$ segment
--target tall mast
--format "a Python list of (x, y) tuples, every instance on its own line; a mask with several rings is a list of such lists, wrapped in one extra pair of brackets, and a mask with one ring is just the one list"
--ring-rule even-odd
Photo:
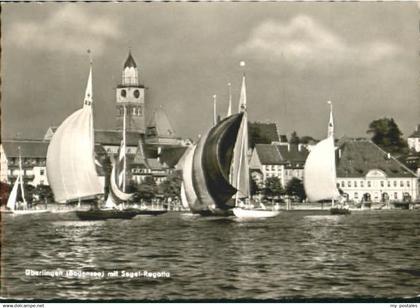
[[(334, 143), (334, 129), (333, 110), (333, 106), (331, 101), (326, 102), (329, 104), (330, 108), (330, 114), (328, 126), (328, 132), (327, 136), (333, 140), (333, 145)], [(335, 168), (335, 152), (333, 156), (334, 157), (333, 168), (334, 176), (336, 171)], [(332, 200), (331, 205), (333, 208), (335, 205), (335, 201), (333, 196)], [(333, 151), (335, 151), (335, 149), (333, 146)]]
[(127, 113), (126, 109), (126, 105), (124, 104), (123, 110), (124, 108), (123, 123), (123, 145), (124, 145), (121, 151), (123, 151), (123, 182), (122, 189), (125, 193), (126, 189), (126, 148), (126, 113)]
[(227, 114), (227, 117), (231, 116), (232, 112), (232, 101), (231, 88), (231, 84), (229, 81), (228, 85), (229, 95), (229, 102)]
[(216, 125), (217, 123), (217, 96), (215, 95), (213, 95), (213, 125)]
[(17, 180), (20, 180), (20, 184), (22, 197), (24, 203), (26, 203), (24, 188), (23, 177), (23, 171), (21, 159), (21, 149), (19, 145), (18, 149), (19, 155), (19, 175)]
[[(239, 155), (234, 157), (239, 160), (237, 163), (238, 165), (236, 177), (236, 183), (233, 184), (238, 190), (235, 200), (235, 205), (237, 206), (238, 201), (240, 193), (244, 194), (246, 198), (250, 197), (249, 185), (250, 187), (249, 178), (249, 173), (247, 157), (248, 149), (248, 131), (247, 108), (246, 81), (245, 71), (242, 77), (242, 81), (238, 111), (243, 113), (241, 134), (239, 137), (240, 139)], [(240, 65), (243, 67), (245, 66), (245, 62), (241, 61)]]
[(330, 108), (330, 115), (328, 127), (328, 135), (326, 136), (331, 137), (331, 135), (334, 139), (334, 128), (333, 111), (333, 106), (331, 101), (326, 102), (329, 104)]

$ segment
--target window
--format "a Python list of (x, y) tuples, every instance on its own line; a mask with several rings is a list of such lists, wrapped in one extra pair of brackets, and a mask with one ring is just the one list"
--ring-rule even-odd
[(367, 186), (370, 187), (371, 187), (371, 181), (367, 181)]
[(350, 187), (351, 187), (351, 181), (348, 181), (347, 186)]
[(397, 181), (394, 181), (393, 184), (394, 187), (397, 187)]
[(398, 199), (398, 193), (396, 192), (394, 192), (394, 199)]
[(44, 185), (44, 181), (42, 179), (40, 182), (40, 185)]
[(410, 181), (407, 181), (406, 184), (407, 187), (410, 187)]
[(41, 169), (40, 171), (40, 175), (44, 175), (44, 171), (45, 173), (44, 169)]
[(345, 182), (343, 180), (341, 183), (341, 187), (345, 187)]
[(357, 187), (357, 181), (354, 181), (354, 187)]
[(354, 199), (358, 199), (358, 192), (354, 192)]
[(404, 185), (403, 181), (400, 181), (400, 187), (404, 187)]
[(340, 188), (340, 183), (338, 181), (337, 186), (337, 188)]
[(391, 187), (391, 182), (389, 181), (387, 181), (387, 187)]
[(381, 188), (382, 187), (384, 187), (384, 181), (380, 181)]
[(360, 187), (364, 187), (364, 182), (362, 181), (360, 181)]

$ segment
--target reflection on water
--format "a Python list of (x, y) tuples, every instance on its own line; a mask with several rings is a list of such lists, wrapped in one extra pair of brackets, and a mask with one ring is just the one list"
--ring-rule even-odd
[[(3, 217), (2, 273), (1, 282), (3, 297), (48, 299), (53, 298), (86, 299), (238, 299), (242, 298), (267, 299), (303, 298), (400, 297), (414, 297), (420, 294), (420, 265), (418, 261), (420, 250), (419, 211), (372, 211), (355, 213), (348, 216), (332, 216), (301, 212), (285, 212), (275, 218), (257, 221), (239, 221), (229, 218), (210, 219), (189, 214), (171, 213), (156, 217), (137, 217), (132, 220), (114, 220), (94, 222), (81, 222), (71, 213), (53, 213), (35, 216)], [(41, 270), (128, 271), (170, 272), (170, 278), (151, 279), (144, 277), (131, 278), (117, 277), (94, 278), (40, 277), (25, 276), (25, 269)]]

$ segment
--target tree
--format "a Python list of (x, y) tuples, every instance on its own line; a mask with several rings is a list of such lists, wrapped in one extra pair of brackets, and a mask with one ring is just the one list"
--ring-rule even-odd
[(254, 178), (250, 175), (250, 193), (251, 195), (255, 195), (259, 193), (259, 188)]
[(2, 205), (6, 204), (8, 199), (11, 188), (11, 187), (8, 183), (2, 182), (0, 182), (0, 191), (1, 205)]
[(306, 198), (306, 196), (303, 184), (301, 180), (295, 177), (294, 177), (287, 183), (286, 188), (286, 193), (290, 196), (295, 196), (299, 198), (300, 202)]
[(135, 194), (133, 201), (138, 201), (142, 199), (149, 201), (154, 198), (158, 191), (158, 188), (155, 181), (152, 176), (147, 176), (144, 181), (137, 186), (137, 188), (138, 192), (136, 193)]
[(301, 137), (300, 138), (300, 143), (305, 144), (313, 144), (317, 142), (318, 141), (314, 138), (310, 136), (303, 136)]
[(270, 128), (270, 124), (252, 123), (248, 122), (248, 132), (249, 146), (250, 148), (254, 148), (256, 143), (257, 144), (271, 144), (272, 140), (269, 136), (271, 131)]
[(375, 120), (370, 123), (367, 133), (373, 134), (371, 140), (385, 151), (394, 154), (403, 154), (408, 152), (408, 147), (406, 142), (402, 137), (402, 133), (393, 118), (380, 118), (382, 119)]
[(279, 178), (278, 177), (272, 176), (273, 177), (268, 177), (265, 181), (264, 190), (263, 188), (263, 193), (266, 198), (270, 198), (272, 199), (280, 196), (284, 191)]
[(40, 184), (38, 185), (37, 185), (33, 193), (35, 198), (36, 195), (37, 201), (40, 203), (50, 203), (54, 202), (54, 196), (51, 188), (47, 185)]
[(300, 138), (298, 136), (296, 131), (293, 131), (290, 138), (290, 144), (299, 144), (300, 142)]
[(162, 182), (159, 186), (159, 190), (164, 196), (164, 198), (169, 198), (169, 196), (172, 200), (176, 198), (180, 198), (181, 185), (182, 181), (182, 175), (179, 173), (174, 173), (170, 175), (169, 175), (166, 180)]
[[(25, 199), (28, 203), (28, 204), (32, 204), (34, 200), (34, 194), (35, 188), (33, 185), (24, 183), (24, 187), (25, 195), (24, 193)], [(23, 202), (22, 192), (19, 188), (17, 196), (17, 201)]]

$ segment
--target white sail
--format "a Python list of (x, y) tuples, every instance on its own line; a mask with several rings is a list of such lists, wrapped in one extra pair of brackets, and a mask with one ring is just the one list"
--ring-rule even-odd
[(334, 140), (332, 135), (321, 141), (312, 148), (307, 158), (304, 169), (304, 188), (309, 201), (313, 202), (323, 200), (333, 200), (339, 198), (339, 193), (336, 186), (336, 176), (335, 155)]
[(116, 206), (116, 204), (113, 199), (111, 193), (109, 193), (105, 204), (104, 207), (107, 208), (115, 208)]
[(53, 136), (49, 145), (47, 155), (47, 176), (55, 197), (55, 200), (60, 203), (81, 198), (93, 197), (104, 192), (103, 187), (96, 172), (94, 157), (94, 136), (93, 125), (92, 102), (92, 69), (90, 71), (83, 108), (76, 111), (66, 119), (61, 124)]
[(19, 172), (20, 176), (19, 178), (21, 190), (22, 199), (24, 204), (26, 204), (27, 203), (25, 198), (24, 183), (23, 178), (23, 174), (24, 174), (22, 166), (21, 157), (20, 152), (19, 155)]
[(117, 186), (116, 179), (115, 164), (114, 164), (112, 169), (110, 181), (111, 185), (111, 190), (112, 192), (118, 199), (122, 201), (122, 202), (127, 201), (132, 198), (134, 194), (132, 193), (126, 193)]
[(180, 190), (181, 203), (182, 207), (187, 209), (188, 207), (189, 209), (188, 201), (187, 199), (185, 190), (184, 183), (181, 183), (181, 192)]
[(18, 189), (21, 175), (19, 174), (14, 184), (9, 196), (7, 203), (7, 208), (8, 208), (13, 211), (16, 210), (16, 202)]
[(192, 146), (194, 147), (187, 149), (187, 153), (184, 161), (183, 172), (183, 185), (185, 193), (186, 201), (187, 205), (193, 204), (197, 201), (197, 197), (193, 184), (193, 180), (192, 176), (194, 152), (195, 152), (196, 146)]
[(246, 106), (247, 103), (246, 98), (246, 91), (245, 76), (243, 76), (242, 83), (240, 99), (239, 104), (239, 111), (244, 113), (239, 131), (235, 145), (232, 165), (231, 178), (231, 184), (238, 190), (236, 194), (236, 199), (241, 198), (249, 198), (250, 196), (249, 164), (247, 155), (248, 151), (248, 124)]

